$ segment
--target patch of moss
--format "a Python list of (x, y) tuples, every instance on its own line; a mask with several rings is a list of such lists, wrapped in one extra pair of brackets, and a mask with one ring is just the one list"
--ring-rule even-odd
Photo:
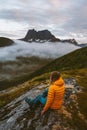
[(79, 107), (81, 111), (84, 115), (87, 120), (87, 91), (84, 92), (80, 93), (79, 92), (78, 97)]
[(0, 98), (0, 107), (3, 107), (3, 104), (5, 104), (5, 102), (2, 98), (2, 101)]
[(35, 81), (42, 82), (48, 80), (50, 76), (50, 73), (45, 73), (41, 75), (34, 78), (32, 79)]
[(63, 73), (63, 77), (66, 77), (64, 78), (68, 77), (72, 77), (76, 79), (77, 85), (81, 86), (82, 88), (82, 92), (80, 93), (78, 93), (78, 99), (79, 107), (81, 112), (81, 114), (82, 112), (87, 120), (87, 100), (86, 102), (87, 98), (87, 78), (86, 80), (87, 74), (87, 68), (83, 69), (80, 69), (70, 70), (62, 72)]

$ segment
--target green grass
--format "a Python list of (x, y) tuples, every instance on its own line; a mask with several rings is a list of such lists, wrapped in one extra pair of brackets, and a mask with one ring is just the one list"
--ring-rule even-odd
[(76, 79), (77, 86), (78, 85), (83, 87), (81, 88), (83, 88), (81, 93), (78, 93), (77, 98), (78, 96), (79, 109), (80, 107), (81, 114), (82, 112), (87, 120), (87, 68), (83, 68), (85, 69), (81, 69), (69, 70), (71, 71), (67, 70), (69, 71), (64, 71), (63, 73), (63, 77), (72, 77)]

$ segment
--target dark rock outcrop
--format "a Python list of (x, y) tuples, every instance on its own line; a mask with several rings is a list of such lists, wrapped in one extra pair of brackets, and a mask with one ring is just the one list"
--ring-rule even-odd
[(57, 38), (52, 34), (51, 33), (51, 32), (47, 30), (37, 31), (33, 29), (31, 30), (29, 30), (26, 35), (23, 39), (20, 39), (28, 42), (36, 41), (34, 42), (43, 42), (47, 41), (54, 42), (59, 41), (61, 40)]
[(59, 42), (66, 43), (66, 42), (76, 45), (78, 45), (77, 41), (74, 39), (68, 39), (62, 40), (54, 36), (50, 31), (46, 30), (37, 31), (34, 29), (30, 29), (32, 30), (29, 30), (24, 38), (20, 39), (21, 40), (28, 42), (47, 42), (45, 41), (54, 42)]
[(87, 45), (87, 43), (83, 43), (85, 44), (79, 44), (80, 47), (86, 47)]
[(62, 42), (66, 42), (71, 43), (75, 45), (78, 45), (77, 41), (74, 39), (64, 39), (66, 40), (61, 40)]
[(9, 39), (10, 38), (0, 37), (0, 47), (3, 47), (8, 46), (13, 44), (13, 40)]

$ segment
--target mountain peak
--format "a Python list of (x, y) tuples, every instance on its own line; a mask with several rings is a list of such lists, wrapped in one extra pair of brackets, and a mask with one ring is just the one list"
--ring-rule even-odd
[(31, 41), (37, 41), (35, 42), (39, 41), (40, 43), (41, 40), (46, 41), (44, 40), (52, 42), (59, 41), (61, 40), (57, 38), (48, 30), (46, 30), (36, 31), (35, 29), (31, 29), (30, 31), (29, 29), (26, 35), (22, 40), (30, 42)]
[(46, 29), (44, 30), (36, 31), (35, 29), (31, 29), (30, 31), (29, 29), (25, 37), (22, 39), (21, 40), (29, 42), (34, 42), (32, 41), (37, 42), (45, 42), (47, 41), (52, 42), (66, 42), (76, 45), (78, 45), (77, 41), (74, 39), (69, 39), (61, 40), (53, 35), (50, 31)]

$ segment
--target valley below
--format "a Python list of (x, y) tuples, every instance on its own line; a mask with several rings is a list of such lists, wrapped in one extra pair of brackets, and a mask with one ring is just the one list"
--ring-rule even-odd
[(36, 42), (29, 43), (24, 41), (18, 40), (14, 40), (14, 42), (13, 44), (9, 46), (3, 47), (0, 48), (0, 90), (3, 90), (11, 86), (11, 87), (18, 84), (28, 80), (30, 75), (30, 74), (44, 66), (49, 63), (53, 60), (66, 54), (80, 48), (81, 47), (65, 42), (67, 43), (57, 42), (52, 42), (39, 43), (41, 42), (35, 43)]
[[(24, 79), (27, 80), (26, 77), (27, 76), (28, 76), (32, 73), (38, 69), (42, 67), (51, 61), (52, 61), (52, 59), (48, 59), (44, 58), (40, 59), (42, 58), (31, 56), (33, 57), (17, 57), (16, 60), (12, 61), (10, 61), (0, 62), (0, 85), (4, 86), (2, 87), (0, 87), (0, 90), (3, 90), (9, 87), (10, 85), (10, 84), (13, 86), (19, 84), (17, 83), (22, 83), (23, 78)], [(7, 82), (8, 84), (5, 83)], [(21, 79), (22, 77), (22, 81)], [(11, 83), (12, 82), (12, 84)]]

